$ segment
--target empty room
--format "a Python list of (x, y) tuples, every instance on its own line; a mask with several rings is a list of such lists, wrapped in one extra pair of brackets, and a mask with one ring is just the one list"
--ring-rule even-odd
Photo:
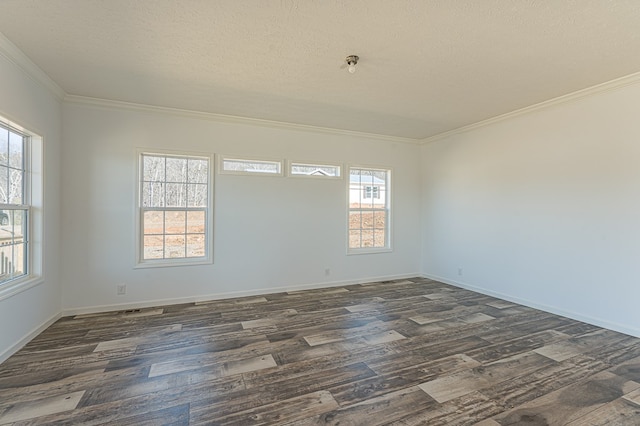
[(640, 1), (451, 0), (1, 0), (0, 5), (0, 425), (555, 425), (640, 425)]

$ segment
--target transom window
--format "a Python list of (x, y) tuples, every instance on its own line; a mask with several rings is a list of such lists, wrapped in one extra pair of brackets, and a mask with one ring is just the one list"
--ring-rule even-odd
[(341, 166), (337, 165), (316, 164), (310, 163), (305, 163), (291, 162), (289, 172), (291, 176), (326, 178), (341, 178)]
[(233, 158), (224, 156), (220, 156), (220, 173), (235, 174), (245, 174), (258, 175), (262, 174), (278, 176), (282, 176), (282, 161), (260, 160), (253, 159)]
[(28, 230), (30, 207), (28, 192), (29, 177), (27, 172), (28, 142), (30, 137), (15, 130), (0, 124), (0, 284), (10, 281), (28, 274), (29, 262), (29, 234)]
[(349, 172), (349, 188), (348, 251), (352, 253), (361, 253), (390, 250), (389, 220), (390, 169), (360, 168), (350, 167)]
[(141, 153), (140, 158), (140, 198), (139, 203), (141, 230), (140, 262), (152, 265), (157, 264), (178, 263), (182, 261), (195, 262), (208, 262), (211, 258), (209, 241), (210, 215), (210, 157), (170, 155), (159, 153)]

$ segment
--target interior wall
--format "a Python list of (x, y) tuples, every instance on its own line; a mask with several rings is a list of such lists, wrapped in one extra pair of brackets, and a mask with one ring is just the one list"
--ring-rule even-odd
[(61, 105), (49, 90), (32, 79), (20, 68), (0, 52), (0, 115), (9, 120), (43, 137), (44, 151), (44, 207), (43, 270), (44, 282), (0, 301), (0, 362), (9, 355), (44, 324), (49, 322), (59, 315), (61, 308), (61, 292), (59, 280), (59, 260), (60, 183)]
[(422, 146), (423, 232), (422, 267), (425, 275), (447, 282), (513, 300), (640, 337), (640, 285), (640, 153), (640, 84), (635, 84), (522, 115)]
[[(420, 273), (420, 201), (419, 146), (347, 135), (219, 122), (155, 112), (70, 103), (64, 105), (63, 216), (63, 255), (64, 313), (112, 309), (116, 306), (157, 304), (162, 301), (190, 300), (272, 292), (309, 286), (325, 286), (362, 280), (415, 275)], [(346, 255), (347, 181), (265, 176), (214, 175), (214, 265), (136, 269), (135, 264), (135, 224), (136, 150), (142, 148), (220, 154), (262, 158), (392, 167), (392, 252), (363, 255)], [(127, 295), (117, 296), (115, 286), (126, 282)]]

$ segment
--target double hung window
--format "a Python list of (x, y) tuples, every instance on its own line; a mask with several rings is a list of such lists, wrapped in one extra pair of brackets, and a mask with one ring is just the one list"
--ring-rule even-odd
[(349, 200), (348, 237), (348, 249), (351, 253), (383, 251), (390, 249), (390, 228), (389, 224), (390, 208), (390, 170), (386, 169), (350, 167), (349, 172)]
[(27, 167), (29, 163), (29, 136), (7, 126), (0, 124), (0, 284), (25, 276), (29, 274), (29, 234), (30, 212), (31, 208), (29, 195), (30, 179)]
[(198, 156), (190, 156), (156, 153), (142, 153), (140, 157), (139, 190), (140, 238), (139, 263), (150, 265), (169, 265), (183, 263), (209, 263), (211, 259), (210, 234), (211, 230), (210, 157)]

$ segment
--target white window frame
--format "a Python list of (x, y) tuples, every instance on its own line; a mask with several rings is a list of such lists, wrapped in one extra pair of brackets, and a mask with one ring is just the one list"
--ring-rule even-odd
[[(343, 178), (343, 168), (341, 164), (322, 162), (323, 163), (300, 161), (287, 161), (287, 168), (288, 176), (296, 178), (319, 179), (328, 179), (339, 180)], [(338, 172), (338, 176), (333, 176), (321, 174), (319, 175), (314, 175), (295, 173), (294, 174), (292, 170), (294, 166), (303, 166), (320, 168), (323, 167), (336, 168)]]
[[(221, 174), (237, 175), (256, 176), (271, 176), (280, 177), (284, 176), (283, 159), (274, 159), (226, 155), (218, 155), (218, 173)], [(276, 165), (277, 167), (277, 172), (254, 170), (255, 171), (233, 170), (229, 170), (225, 169), (224, 164), (225, 161), (231, 161), (252, 163)]]
[[(162, 150), (156, 149), (136, 149), (136, 198), (135, 203), (136, 209), (136, 229), (135, 236), (136, 258), (135, 268), (174, 267), (200, 265), (213, 264), (213, 195), (214, 155), (206, 153)], [(145, 211), (192, 211), (186, 207), (160, 207), (148, 208), (142, 206), (142, 198), (143, 170), (142, 159), (144, 154), (180, 158), (208, 159), (207, 205), (205, 209), (205, 257), (181, 258), (144, 259), (143, 253), (144, 247), (144, 240), (143, 217)], [(193, 211), (203, 209), (196, 207)]]
[(26, 253), (26, 270), (24, 275), (4, 281), (0, 285), (0, 301), (40, 284), (44, 282), (43, 271), (43, 249), (44, 219), (43, 190), (44, 186), (43, 173), (43, 138), (27, 129), (19, 124), (0, 116), (0, 125), (5, 128), (24, 137), (24, 145), (23, 158), (24, 164), (23, 187), (24, 194), (22, 206), (6, 204), (0, 205), (0, 211), (9, 208), (27, 210), (27, 220), (25, 233), (27, 240)]
[[(393, 233), (392, 224), (392, 195), (393, 190), (392, 185), (392, 177), (393, 171), (391, 167), (383, 166), (359, 165), (348, 165), (345, 176), (347, 190), (346, 199), (347, 209), (346, 232), (346, 239), (347, 255), (353, 255), (368, 254), (392, 252), (392, 237)], [(352, 208), (350, 205), (351, 183), (351, 171), (354, 170), (363, 170), (382, 171), (386, 173), (386, 178), (384, 195), (385, 203), (384, 211), (386, 220), (385, 225), (385, 243), (384, 247), (350, 247), (350, 213), (356, 211), (365, 212), (373, 209), (368, 208)], [(364, 199), (364, 187), (360, 192), (362, 198)], [(377, 200), (381, 198), (379, 190)]]

